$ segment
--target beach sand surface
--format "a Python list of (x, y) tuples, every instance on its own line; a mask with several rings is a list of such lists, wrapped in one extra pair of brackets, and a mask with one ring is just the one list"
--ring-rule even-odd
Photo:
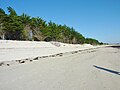
[(21, 64), (8, 66), (0, 67), (0, 90), (120, 90), (120, 49), (111, 47), (103, 47), (101, 48), (94, 49), (92, 50), (86, 50), (86, 51), (73, 54), (70, 54), (64, 55), (60, 57), (53, 57), (43, 58), (37, 61), (32, 62), (28, 63)]

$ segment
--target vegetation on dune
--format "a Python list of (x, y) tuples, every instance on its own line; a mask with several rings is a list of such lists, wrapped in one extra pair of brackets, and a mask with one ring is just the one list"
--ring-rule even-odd
[(81, 44), (86, 43), (96, 45), (96, 44), (100, 44), (99, 41), (91, 38), (86, 38), (81, 34), (78, 32), (72, 27), (72, 28), (65, 25), (59, 25), (51, 21), (47, 23), (46, 22), (46, 21), (41, 18), (37, 17), (30, 17), (30, 16), (23, 13), (23, 14), (19, 16), (13, 8), (9, 7), (7, 8), (9, 13), (10, 14), (6, 14), (4, 10), (1, 7), (0, 10), (0, 37), (1, 39), (14, 40), (27, 40), (44, 41), (58, 41), (66, 43)]

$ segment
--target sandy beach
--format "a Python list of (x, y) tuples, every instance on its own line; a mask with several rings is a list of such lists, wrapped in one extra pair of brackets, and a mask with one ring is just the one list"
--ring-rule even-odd
[[(120, 90), (120, 48), (114, 47), (102, 47), (98, 48), (90, 46), (69, 45), (65, 44), (65, 45), (61, 44), (61, 47), (56, 47), (56, 46), (49, 43), (50, 47), (46, 47), (42, 48), (47, 44), (39, 46), (39, 50), (37, 51), (38, 47), (33, 46), (29, 47), (29, 48), (24, 45), (22, 45), (26, 47), (19, 49), (16, 44), (16, 48), (12, 49), (10, 49), (9, 45), (6, 49), (6, 47), (2, 47), (0, 53), (2, 53), (0, 59), (1, 62), (6, 61), (11, 61), (16, 59), (29, 58), (38, 56), (51, 55), (59, 53), (63, 53), (60, 55), (51, 57), (43, 58), (39, 58), (36, 60), (31, 62), (19, 64), (16, 64), (8, 66), (1, 66), (0, 69), (0, 90)], [(4, 55), (5, 56), (8, 55), (8, 57), (4, 59)], [(40, 53), (44, 52), (44, 55)], [(41, 48), (42, 51), (40, 51), (40, 48)], [(23, 54), (20, 53), (22, 52)], [(13, 57), (16, 56), (15, 58)], [(30, 57), (25, 57), (28, 56)]]

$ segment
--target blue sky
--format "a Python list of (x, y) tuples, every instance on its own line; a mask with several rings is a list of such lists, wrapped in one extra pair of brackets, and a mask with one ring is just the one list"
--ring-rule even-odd
[(103, 42), (114, 43), (120, 42), (120, 0), (0, 0), (0, 8), (3, 8), (7, 13), (7, 7), (10, 6), (15, 9), (19, 16), (20, 15), (23, 13), (25, 13), (31, 16), (36, 17), (38, 16), (43, 18), (44, 20), (49, 21), (51, 20), (52, 21), (58, 24), (65, 24), (71, 27), (74, 27), (75, 29), (86, 37), (91, 37)]

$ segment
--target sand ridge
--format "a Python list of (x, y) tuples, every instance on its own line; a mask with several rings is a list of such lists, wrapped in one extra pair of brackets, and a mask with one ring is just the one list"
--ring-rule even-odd
[(39, 58), (44, 58), (58, 56), (62, 56), (64, 54), (69, 53), (69, 52), (73, 54), (74, 53), (80, 52), (80, 51), (89, 49), (93, 48), (97, 48), (97, 46), (95, 47), (91, 46), (93, 45), (85, 44), (82, 45), (78, 44), (67, 44), (59, 42), (55, 42), (51, 41), (53, 42), (35, 41), (21, 41), (5, 40), (0, 40), (0, 66), (5, 66), (3, 65), (9, 66), (13, 64), (20, 63), (31, 62), (38, 59)]

